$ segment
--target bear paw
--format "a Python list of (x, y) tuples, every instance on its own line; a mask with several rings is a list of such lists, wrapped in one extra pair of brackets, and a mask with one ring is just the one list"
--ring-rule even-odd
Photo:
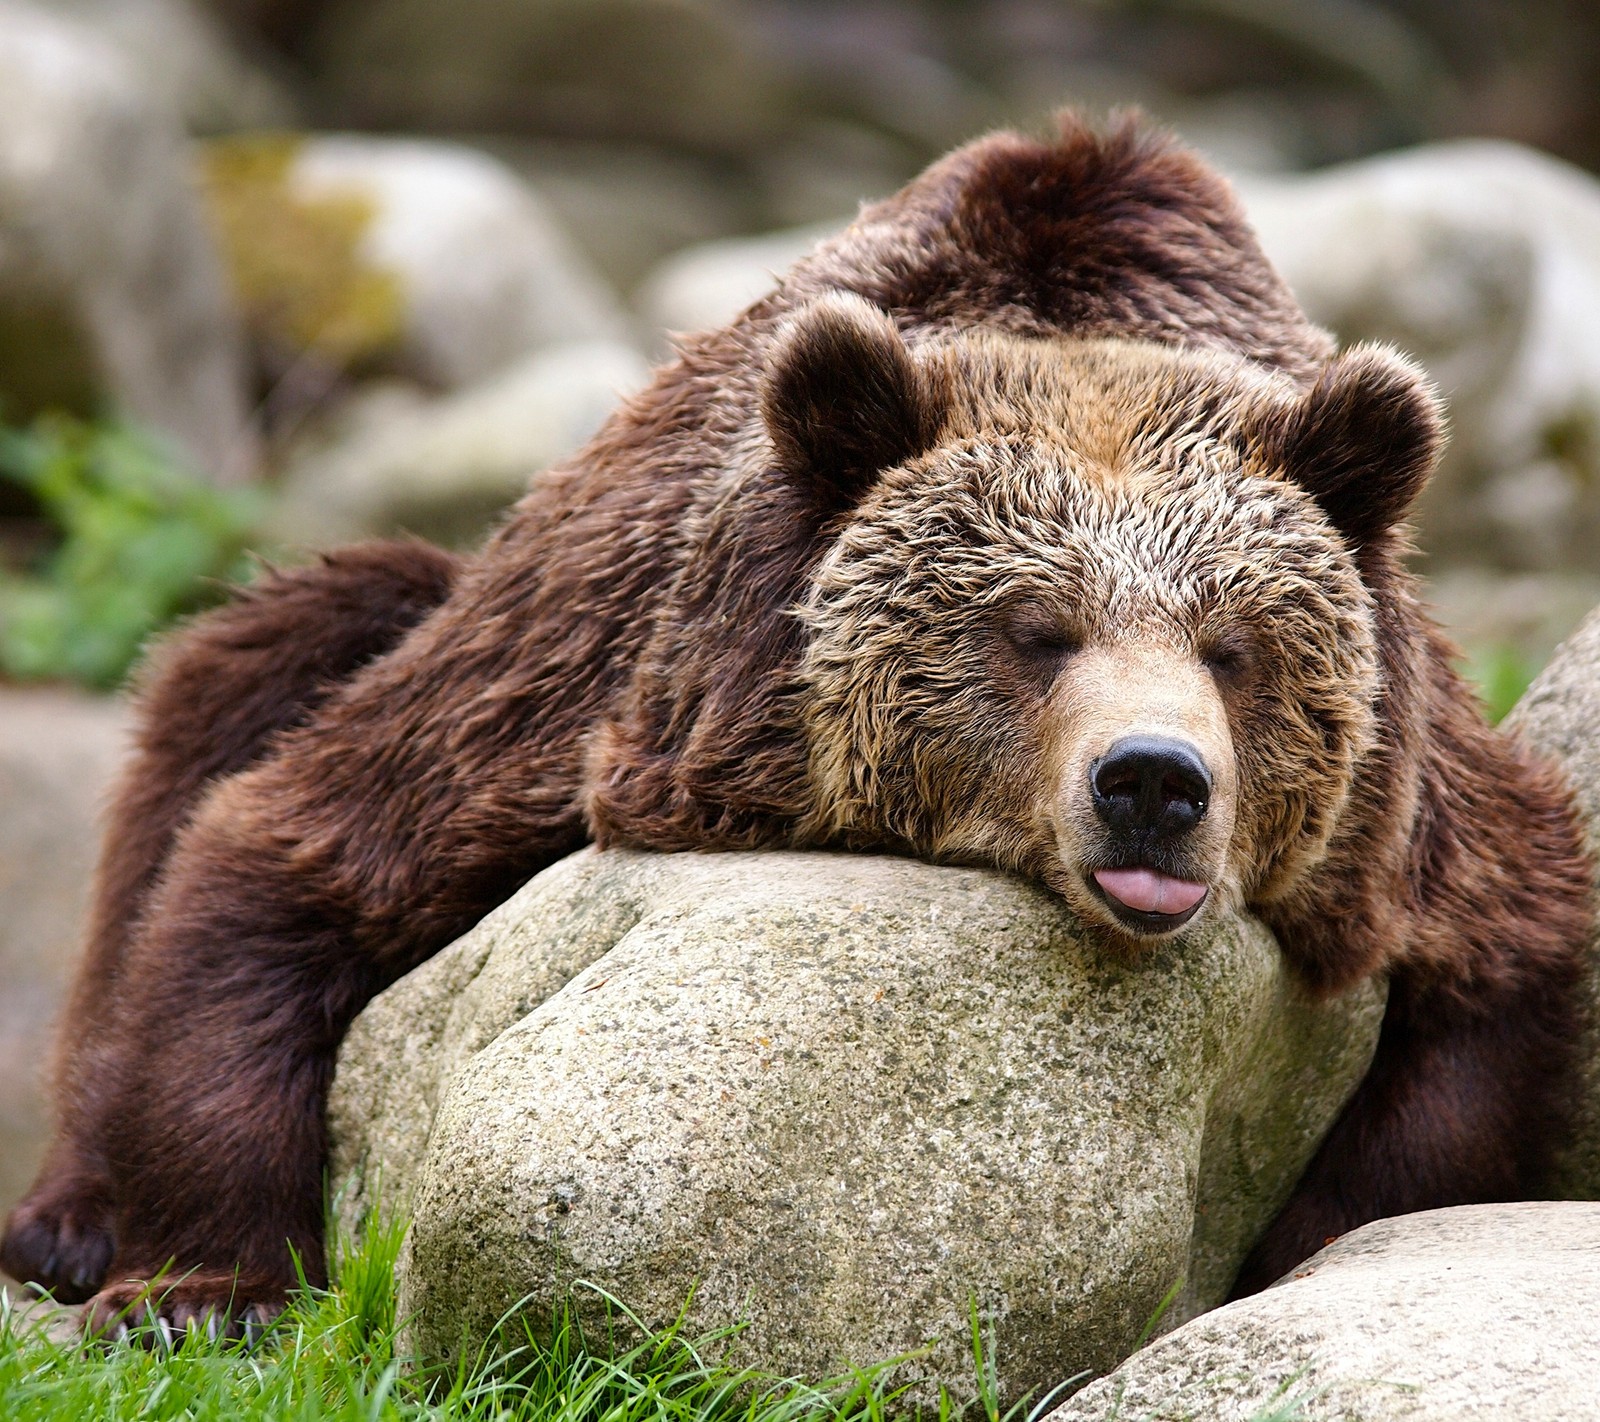
[(67, 1184), (38, 1187), (12, 1210), (0, 1240), (0, 1270), (63, 1304), (83, 1303), (102, 1285), (113, 1255), (114, 1243), (111, 1208), (100, 1191)]
[(124, 1278), (100, 1290), (83, 1314), (84, 1335), (107, 1342), (130, 1342), (169, 1351), (193, 1331), (214, 1340), (238, 1341), (254, 1347), (286, 1306), (288, 1288), (282, 1281), (244, 1272), (194, 1270), (179, 1276), (158, 1274), (154, 1279)]

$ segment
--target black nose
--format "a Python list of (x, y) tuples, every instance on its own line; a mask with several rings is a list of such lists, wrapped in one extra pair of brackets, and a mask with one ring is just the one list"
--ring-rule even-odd
[(1131, 836), (1176, 837), (1193, 829), (1206, 813), (1212, 789), (1212, 778), (1197, 749), (1183, 741), (1155, 736), (1129, 736), (1115, 743), (1090, 769), (1091, 788), (1096, 811), (1114, 833)]

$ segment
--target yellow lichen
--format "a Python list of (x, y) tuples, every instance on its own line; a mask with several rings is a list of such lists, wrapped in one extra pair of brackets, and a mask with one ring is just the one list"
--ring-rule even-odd
[(357, 191), (307, 196), (293, 191), (292, 170), (305, 141), (296, 134), (229, 137), (201, 145), (200, 182), (248, 328), (268, 357), (281, 361), (309, 353), (342, 370), (374, 365), (395, 352), (404, 331), (404, 293), (397, 275), (371, 266), (361, 254), (361, 242), (376, 213), (372, 199)]

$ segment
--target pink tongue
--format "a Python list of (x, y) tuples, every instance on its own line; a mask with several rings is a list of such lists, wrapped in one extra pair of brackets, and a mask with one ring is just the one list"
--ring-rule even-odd
[(1170, 877), (1145, 868), (1107, 869), (1095, 871), (1093, 876), (1102, 889), (1114, 899), (1136, 912), (1168, 914), (1183, 913), (1198, 904), (1207, 892), (1207, 886)]

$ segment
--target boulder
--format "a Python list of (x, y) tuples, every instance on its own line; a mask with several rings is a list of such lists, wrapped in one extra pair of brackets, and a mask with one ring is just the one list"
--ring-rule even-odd
[(634, 302), (643, 322), (657, 334), (695, 332), (723, 327), (749, 305), (770, 291), (774, 280), (819, 243), (845, 224), (839, 222), (799, 227), (754, 238), (734, 238), (700, 244), (673, 255), (654, 269), (641, 287)]
[(289, 192), (309, 201), (352, 196), (367, 203), (372, 215), (361, 240), (361, 253), (373, 267), (397, 276), (404, 304), (404, 355), (408, 369), (424, 381), (452, 390), (495, 373), (523, 355), (560, 343), (624, 337), (628, 323), (612, 292), (556, 224), (535, 192), (498, 159), (465, 146), (433, 141), (350, 136), (316, 136), (301, 144), (288, 177)]
[(378, 387), (347, 415), (341, 436), (291, 461), (270, 519), (269, 536), (294, 546), (324, 546), (369, 535), (408, 531), (454, 546), (473, 544), (498, 514), (523, 493), (531, 477), (579, 448), (596, 431), (619, 398), (643, 386), (649, 372), (643, 358), (628, 346), (607, 340), (554, 346), (519, 361), (492, 378), (451, 396), (429, 401), (401, 389)]
[(10, 420), (53, 405), (94, 413), (106, 406), (171, 438), (199, 472), (222, 478), (244, 476), (253, 466), (254, 447), (247, 428), (243, 348), (222, 268), (190, 180), (185, 139), (176, 117), (145, 95), (132, 68), (115, 48), (88, 28), (9, 0), (0, 0), (0, 388)]
[(1215, 1303), (1369, 1061), (1383, 1005), (1374, 985), (1318, 1008), (1291, 983), (1271, 937), (1251, 920), (1225, 918), (1180, 944), (1128, 958), (1094, 943), (1044, 890), (1004, 874), (838, 854), (653, 855), (586, 850), (546, 870), (472, 932), (376, 1000), (357, 1021), (342, 1051), (331, 1108), (336, 1180), (355, 1179), (344, 1206), (352, 1217), (378, 1197), (413, 1220), (399, 1274), (400, 1306), (424, 1355), (450, 1358), (477, 1345), (510, 1308), (544, 1320), (580, 1280), (601, 1286), (653, 1327), (671, 1323), (690, 1297), (690, 1330), (748, 1320), (737, 1346), (741, 1360), (801, 1377), (920, 1349), (918, 1398), (931, 1401), (933, 1382), (971, 1394), (970, 1306), (991, 1338), (1003, 1395), (1041, 1394), (1081, 1369), (1102, 1369), (1127, 1353), (1180, 1278), (1179, 1318)]
[(268, 134), (224, 138), (202, 146), (200, 168), (210, 212), (225, 245), (235, 286), (262, 364), (276, 381), (274, 401), (293, 400), (295, 386), (332, 385), (343, 371), (388, 371), (435, 389), (454, 390), (497, 373), (531, 352), (574, 341), (623, 338), (629, 322), (610, 290), (560, 229), (534, 191), (501, 161), (469, 147), (441, 142), (369, 137)]
[(1273, 1288), (1195, 1319), (1147, 1348), (1049, 1415), (1048, 1422), (1100, 1422), (1111, 1415), (1149, 1422), (1248, 1422), (1271, 1415), (1322, 1422), (1560, 1422), (1593, 1415), (1600, 1392), (1600, 1356), (1592, 1323), (1600, 1302), (1600, 1204), (1549, 1202), (1457, 1207), (1379, 1221), (1344, 1236)]
[(716, 158), (647, 144), (587, 139), (491, 135), (474, 139), (506, 162), (537, 191), (584, 254), (619, 292), (631, 293), (657, 264), (670, 254), (747, 228), (751, 221), (747, 191)]
[(78, 951), (98, 834), (97, 815), (124, 751), (129, 721), (122, 703), (54, 690), (0, 689), (0, 905), (0, 1123), (0, 1218), (28, 1186), (46, 1143), (44, 1080), (52, 1028)]
[(295, 119), (295, 103), (285, 88), (261, 68), (246, 61), (235, 49), (222, 23), (194, 0), (48, 0), (48, 7), (87, 26), (119, 50), (131, 65), (145, 94), (171, 112), (193, 134), (290, 126)]
[(1600, 531), (1600, 379), (1600, 182), (1585, 172), (1512, 143), (1462, 142), (1426, 146), (1289, 180), (1247, 183), (1242, 194), (1265, 248), (1313, 318), (1332, 327), (1343, 339), (1389, 340), (1423, 360), (1449, 400), (1454, 437), (1443, 468), (1424, 498), (1419, 519), (1426, 548), (1443, 559), (1522, 570), (1591, 570)]
[[(1505, 729), (1557, 763), (1567, 775), (1589, 829), (1589, 840), (1600, 876), (1600, 613), (1597, 609), (1559, 649), (1503, 724)], [(1576, 1199), (1600, 1199), (1600, 926), (1598, 922), (1592, 945), (1589, 984), (1590, 1024), (1579, 1126), (1563, 1164), (1557, 1193)]]

